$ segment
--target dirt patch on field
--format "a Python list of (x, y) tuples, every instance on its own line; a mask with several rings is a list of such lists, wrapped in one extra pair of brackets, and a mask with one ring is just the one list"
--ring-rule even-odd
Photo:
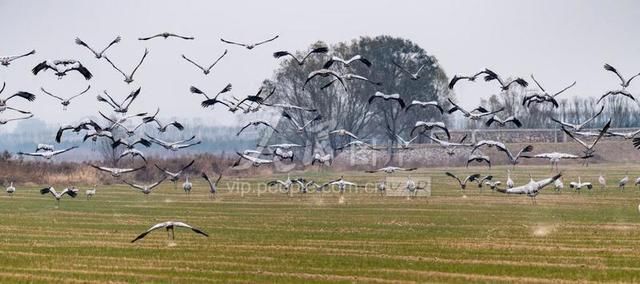
[(540, 225), (535, 225), (532, 229), (532, 235), (535, 237), (545, 237), (552, 233), (556, 230), (557, 226), (558, 225), (553, 224), (549, 225), (550, 224), (543, 225), (545, 224), (538, 224)]

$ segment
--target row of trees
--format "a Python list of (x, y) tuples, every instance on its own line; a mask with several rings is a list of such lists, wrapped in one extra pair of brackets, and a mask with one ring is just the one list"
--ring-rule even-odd
[[(528, 107), (522, 105), (523, 98), (532, 92), (536, 92), (538, 90), (519, 88), (512, 88), (510, 91), (492, 95), (489, 99), (482, 100), (481, 105), (491, 109), (498, 109), (504, 106), (505, 110), (500, 116), (503, 118), (512, 115), (516, 116), (523, 124), (523, 128), (529, 128), (533, 129), (542, 128), (557, 128), (560, 126), (549, 118), (553, 117), (558, 120), (570, 122), (582, 122), (594, 116), (604, 106), (602, 114), (595, 119), (589, 126), (596, 128), (600, 127), (606, 123), (610, 118), (612, 122), (612, 127), (621, 128), (640, 127), (640, 108), (637, 103), (625, 97), (619, 96), (612, 96), (604, 99), (599, 103), (597, 103), (598, 98), (594, 97), (581, 97), (575, 96), (562, 98), (562, 94), (557, 99), (559, 107), (555, 109), (550, 103), (540, 104), (532, 104)], [(463, 124), (462, 127), (469, 128), (474, 128), (479, 126), (468, 124)]]

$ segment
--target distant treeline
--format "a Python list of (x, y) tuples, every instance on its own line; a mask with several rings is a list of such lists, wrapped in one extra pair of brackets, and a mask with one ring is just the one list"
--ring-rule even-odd
[[(86, 145), (67, 154), (61, 155), (55, 160), (70, 161), (78, 161), (102, 159), (101, 147), (103, 143), (111, 143), (109, 140), (94, 142), (90, 140), (83, 142), (83, 134), (77, 134), (70, 132), (65, 132), (60, 144), (54, 141), (58, 127), (49, 125), (34, 119), (36, 121), (29, 121), (19, 122), (14, 132), (0, 132), (0, 151), (7, 151), (14, 154), (19, 151), (26, 152), (34, 151), (38, 143), (53, 144), (57, 150), (76, 145)], [(190, 123), (188, 128), (183, 131), (178, 131), (170, 128), (167, 132), (162, 134), (163, 139), (169, 140), (176, 140), (195, 135), (197, 139), (202, 141), (201, 144), (181, 151), (180, 154), (215, 153), (213, 154), (233, 153), (237, 150), (255, 148), (257, 133), (249, 129), (241, 136), (236, 136), (237, 127), (223, 126), (212, 126)], [(162, 156), (175, 157), (175, 153), (168, 151), (154, 144), (151, 148), (141, 150), (149, 156)], [(157, 135), (157, 129), (150, 124), (144, 126), (139, 133), (147, 133), (151, 135)]]
[[(600, 128), (611, 118), (612, 128), (627, 128), (640, 127), (640, 108), (637, 103), (630, 99), (622, 96), (610, 96), (597, 103), (598, 97), (583, 97), (562, 95), (556, 99), (559, 106), (555, 109), (551, 103), (539, 104), (532, 104), (528, 107), (522, 106), (523, 98), (535, 90), (513, 88), (511, 91), (492, 96), (488, 99), (482, 101), (482, 105), (491, 109), (498, 109), (504, 106), (505, 110), (500, 116), (503, 118), (514, 115), (523, 123), (523, 128), (539, 129), (558, 128), (561, 126), (551, 120), (552, 117), (558, 120), (574, 123), (578, 123), (586, 120), (592, 117), (599, 112), (602, 107), (604, 107), (603, 112), (586, 127), (591, 128)], [(462, 120), (461, 125), (467, 128), (471, 128), (484, 127), (472, 123)]]
[[(149, 157), (146, 168), (119, 178), (114, 178), (110, 174), (97, 171), (89, 163), (101, 164), (101, 161), (88, 161), (83, 163), (75, 162), (53, 162), (42, 160), (23, 160), (6, 151), (2, 151), (0, 155), (0, 184), (5, 186), (12, 182), (23, 185), (27, 184), (40, 185), (50, 184), (56, 187), (63, 186), (90, 186), (96, 184), (102, 185), (107, 184), (120, 183), (123, 178), (129, 181), (158, 181), (165, 175), (155, 165), (175, 171), (187, 165), (192, 160), (196, 160), (193, 165), (183, 173), (190, 176), (192, 180), (200, 179), (202, 171), (216, 178), (218, 173), (227, 176), (237, 176), (256, 175), (265, 169), (249, 167), (240, 171), (228, 168), (236, 161), (235, 157), (207, 154), (188, 155), (184, 154), (174, 158), (167, 158)], [(124, 158), (117, 165), (121, 167), (139, 167), (145, 164), (141, 161)], [(184, 182), (184, 177), (180, 182)]]

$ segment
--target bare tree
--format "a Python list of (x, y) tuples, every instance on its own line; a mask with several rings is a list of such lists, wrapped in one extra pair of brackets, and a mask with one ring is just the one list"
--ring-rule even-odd
[[(313, 56), (302, 66), (291, 60), (284, 60), (276, 71), (270, 83), (278, 87), (278, 91), (272, 100), (276, 102), (285, 103), (315, 108), (327, 119), (320, 129), (310, 128), (299, 134), (284, 121), (277, 128), (284, 129), (282, 137), (288, 141), (305, 142), (309, 145), (316, 145), (327, 138), (326, 130), (345, 129), (365, 140), (379, 139), (394, 146), (397, 141), (396, 135), (408, 134), (416, 120), (446, 120), (437, 110), (417, 108), (408, 112), (397, 106), (390, 107), (389, 102), (368, 103), (368, 99), (377, 91), (388, 93), (399, 93), (408, 104), (415, 99), (424, 101), (433, 99), (445, 104), (449, 92), (446, 86), (448, 79), (436, 59), (411, 41), (387, 36), (380, 36), (374, 38), (364, 37), (348, 43), (340, 43), (331, 47), (331, 55), (346, 58), (361, 55), (373, 63), (370, 68), (363, 64), (353, 63), (348, 67), (335, 64), (331, 68), (341, 74), (351, 73), (363, 76), (374, 82), (381, 82), (381, 86), (359, 80), (346, 81), (347, 90), (337, 83), (326, 88), (327, 80), (320, 78), (312, 80), (302, 89), (309, 73), (315, 70), (321, 69), (328, 56)], [(420, 80), (413, 80), (392, 63), (395, 62), (409, 70), (417, 70), (424, 65)], [(331, 137), (329, 142), (334, 149), (345, 144), (348, 139)], [(307, 120), (311, 115), (299, 110), (290, 114), (297, 120)], [(318, 42), (311, 47), (322, 44)]]
[[(120, 145), (114, 149), (112, 146), (113, 142), (119, 139), (123, 139), (127, 137), (126, 131), (119, 127), (115, 127), (115, 128), (111, 130), (113, 140), (105, 137), (99, 137), (97, 143), (99, 153), (102, 158), (103, 162), (113, 167), (117, 166), (121, 153), (125, 150), (124, 146)], [(115, 121), (116, 119), (113, 115), (109, 118)]]

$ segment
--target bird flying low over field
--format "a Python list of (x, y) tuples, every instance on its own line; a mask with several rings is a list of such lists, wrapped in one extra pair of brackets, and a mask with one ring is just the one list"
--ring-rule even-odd
[(462, 191), (463, 190), (465, 189), (468, 182), (473, 182), (479, 179), (480, 178), (480, 174), (474, 174), (467, 176), (462, 180), (452, 173), (448, 172), (445, 172), (446, 175), (456, 180), (458, 183)]
[(458, 147), (472, 147), (475, 145), (471, 143), (464, 143), (464, 142), (468, 136), (466, 134), (458, 141), (460, 142), (454, 142), (442, 140), (437, 137), (438, 136), (434, 134), (433, 136), (427, 136), (427, 139), (428, 138), (442, 147), (445, 148), (446, 152), (449, 156), (451, 156), (455, 154), (455, 149)]
[(375, 170), (370, 170), (364, 171), (368, 173), (383, 172), (390, 174), (394, 173), (397, 171), (414, 171), (418, 169), (416, 168), (405, 168), (389, 166), (390, 167), (386, 167)]
[(485, 155), (477, 154), (473, 154), (469, 156), (466, 162), (466, 165), (467, 169), (469, 165), (471, 162), (486, 163), (488, 166), (490, 170), (491, 168), (491, 161), (489, 157)]
[(114, 177), (120, 177), (122, 174), (134, 172), (142, 169), (146, 168), (146, 166), (142, 166), (137, 168), (116, 168), (104, 167), (91, 164), (88, 164), (92, 167), (101, 171), (107, 172), (111, 174)]
[(597, 137), (593, 142), (588, 144), (579, 138), (575, 136), (563, 126), (562, 128), (561, 126), (562, 131), (569, 137), (585, 148), (584, 152), (586, 156), (587, 155), (591, 155), (595, 152), (594, 148), (598, 141), (607, 134), (611, 124), (611, 120), (610, 119), (600, 131), (600, 133)]
[(352, 182), (346, 181), (342, 175), (339, 179), (333, 180), (326, 183), (319, 187), (319, 189), (323, 189), (329, 186), (337, 186), (341, 195), (345, 190), (347, 186), (357, 186), (357, 184)]
[(180, 178), (183, 173), (195, 163), (195, 160), (192, 160), (191, 162), (186, 165), (181, 167), (179, 170), (174, 172), (167, 169), (168, 168), (161, 167), (156, 164), (154, 166), (164, 173), (165, 175), (169, 177), (171, 182), (176, 183)]
[(555, 152), (552, 152), (548, 153), (544, 153), (538, 154), (531, 156), (525, 155), (521, 155), (522, 158), (534, 158), (547, 159), (550, 161), (552, 170), (555, 166), (557, 170), (558, 168), (558, 164), (561, 160), (566, 159), (587, 159), (592, 157), (592, 155), (579, 156), (577, 155), (565, 153)]
[(130, 183), (124, 180), (122, 180), (122, 182), (138, 190), (144, 194), (147, 195), (151, 193), (153, 189), (160, 185), (166, 178), (167, 177), (163, 177), (163, 178), (156, 182), (151, 184), (140, 185), (132, 183)]
[(209, 186), (210, 190), (209, 190), (211, 199), (212, 198), (215, 198), (216, 195), (218, 190), (218, 185), (221, 179), (222, 179), (222, 175), (221, 173), (215, 181), (212, 181), (205, 172), (202, 172), (201, 177), (206, 180)]
[(509, 194), (525, 194), (531, 198), (532, 202), (536, 203), (536, 196), (539, 194), (540, 190), (549, 185), (554, 183), (555, 181), (559, 180), (562, 175), (560, 172), (552, 177), (536, 181), (535, 181), (531, 177), (529, 183), (521, 186), (511, 188), (501, 189), (497, 189), (498, 192)]
[(476, 143), (473, 147), (471, 153), (474, 153), (478, 148), (483, 147), (494, 148), (507, 154), (507, 156), (511, 164), (515, 166), (523, 153), (527, 153), (533, 151), (533, 145), (526, 145), (519, 151), (515, 154), (514, 156), (504, 143), (496, 141), (490, 140), (481, 140)]
[(198, 234), (208, 237), (209, 235), (203, 231), (186, 223), (182, 222), (172, 221), (168, 221), (166, 222), (158, 223), (147, 230), (141, 234), (131, 241), (131, 244), (145, 237), (150, 233), (156, 230), (160, 229), (165, 228), (169, 236), (172, 240), (175, 239), (175, 234), (174, 229), (180, 227), (189, 229)]
[(57, 192), (54, 187), (50, 186), (49, 187), (43, 188), (39, 192), (43, 195), (50, 193), (56, 200), (57, 204), (59, 204), (60, 199), (65, 195), (67, 195), (71, 197), (71, 198), (75, 198), (77, 195), (77, 190), (73, 188), (66, 188), (60, 192)]
[(600, 115), (601, 115), (604, 110), (604, 106), (602, 106), (600, 110), (594, 115), (581, 123), (578, 123), (574, 124), (563, 121), (561, 121), (552, 117), (551, 120), (561, 125), (562, 126), (567, 127), (576, 131), (580, 131), (586, 125), (592, 121)]
[(56, 156), (61, 154), (72, 150), (78, 148), (78, 146), (73, 146), (68, 148), (60, 150), (54, 151), (48, 150), (50, 151), (36, 152), (31, 153), (21, 152), (17, 152), (18, 155), (22, 155), (36, 157), (40, 157), (48, 160)]
[(258, 167), (262, 165), (268, 165), (273, 163), (273, 160), (269, 160), (263, 159), (258, 158), (243, 154), (239, 152), (236, 152), (238, 156), (239, 156), (243, 159), (249, 160), (252, 164), (254, 167)]

